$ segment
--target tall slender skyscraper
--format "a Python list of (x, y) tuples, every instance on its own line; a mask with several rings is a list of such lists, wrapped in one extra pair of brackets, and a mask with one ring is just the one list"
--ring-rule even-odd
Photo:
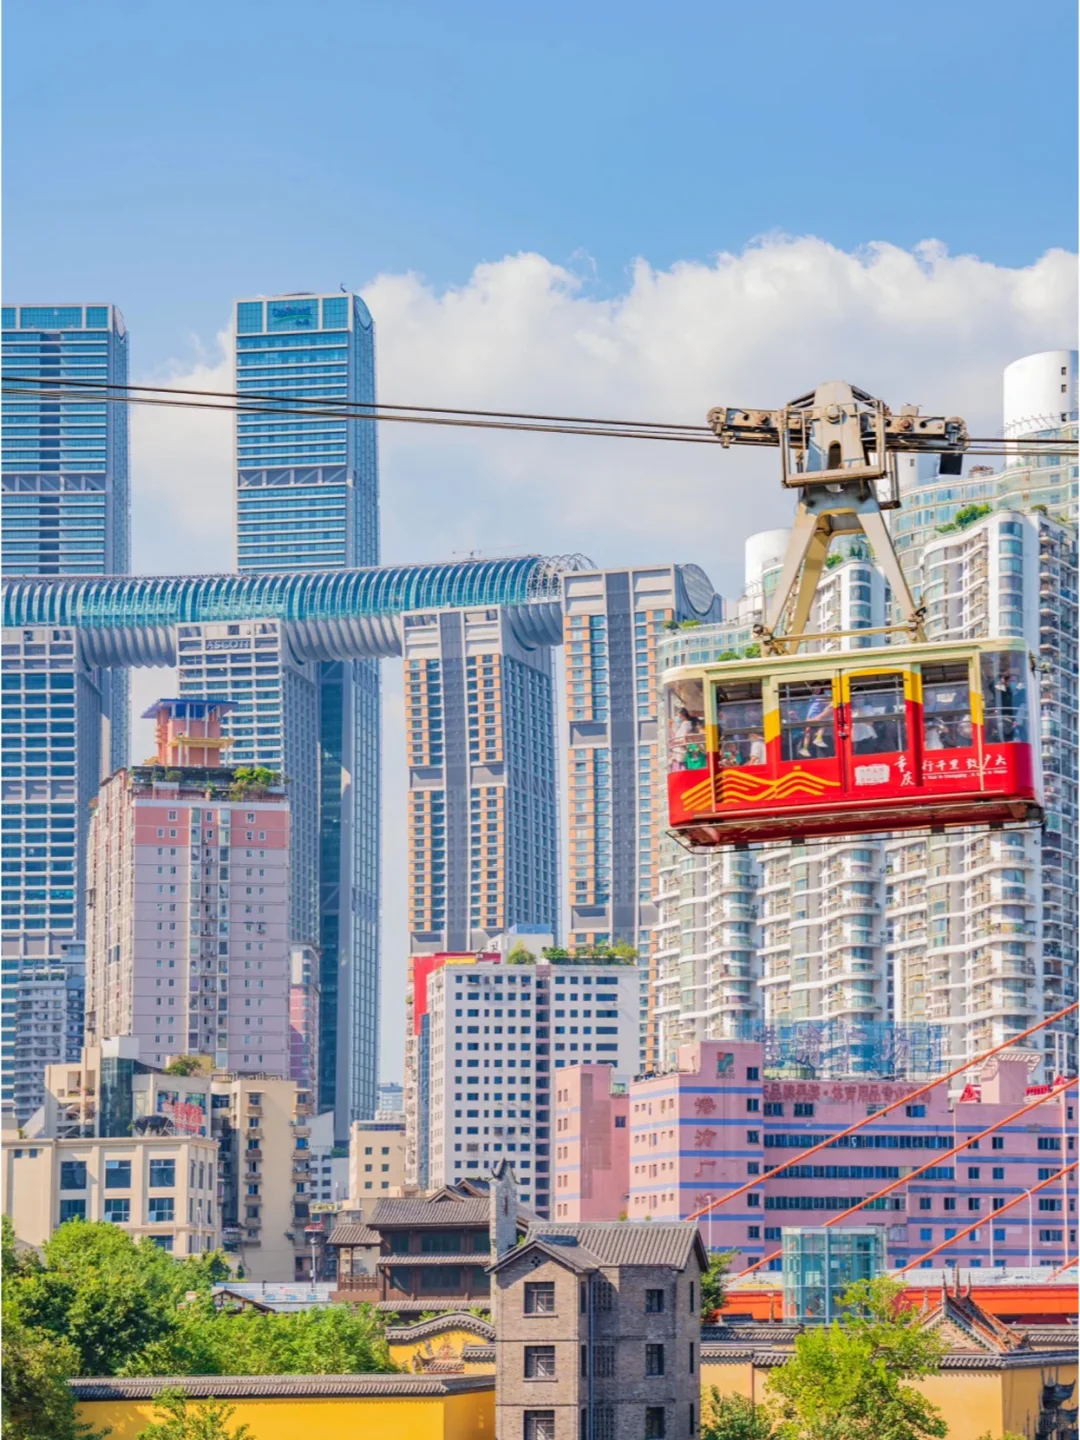
[(403, 620), (409, 782), (408, 810), (410, 954), (487, 949), (493, 940), (516, 926), (557, 933), (555, 736), (550, 649), (515, 633), (513, 614), (502, 608), (408, 614)]
[[(233, 763), (260, 762), (285, 771), (294, 813), (292, 871), (302, 899), (307, 893), (305, 875), (316, 876), (317, 906), (294, 904), (291, 939), (319, 945), (321, 1013), (319, 1106), (336, 1109), (335, 1132), (343, 1139), (352, 1120), (371, 1117), (376, 1105), (379, 984), (379, 810), (380, 676), (376, 659), (294, 663), (281, 638), (250, 625), (223, 636), (217, 627), (191, 627), (190, 677), (181, 640), (181, 690), (185, 681), (237, 702), (226, 729), (234, 736)], [(286, 397), (372, 406), (375, 398), (373, 321), (358, 295), (290, 295), (239, 301), (236, 308), (236, 390), (254, 403), (266, 396), (266, 413), (242, 413), (237, 419), (237, 568), (242, 572), (281, 572), (370, 566), (378, 563), (377, 435), (373, 420), (273, 414)], [(296, 771), (317, 750), (317, 775)], [(223, 664), (209, 652), (231, 650), (237, 663)], [(268, 664), (257, 664), (260, 639), (267, 648)]]
[[(23, 1120), (44, 1100), (44, 1065), (78, 1057), (83, 1009), (83, 929), (81, 895), (89, 801), (102, 778), (127, 761), (128, 687), (126, 671), (95, 668), (82, 662), (74, 629), (51, 626), (4, 630), (3, 664), (4, 730), (2, 754), (3, 870), (2, 924), (3, 946), (2, 1093)], [(126, 407), (100, 396), (74, 401), (59, 394), (70, 383), (90, 381), (124, 385), (128, 371), (128, 339), (117, 307), (105, 304), (3, 306), (3, 372), (25, 384), (28, 393), (5, 404), (3, 421), (2, 526), (4, 574), (54, 576), (126, 572), (129, 564), (128, 424)]]
[(657, 911), (655, 900), (665, 799), (659, 761), (657, 644), (671, 626), (720, 620), (721, 603), (706, 575), (697, 566), (661, 565), (618, 570), (569, 572), (563, 578), (566, 706), (569, 740), (567, 791), (569, 846), (568, 876), (571, 947), (626, 942), (638, 948), (641, 992), (640, 1065), (646, 1065), (652, 1048), (652, 1013), (649, 960)]

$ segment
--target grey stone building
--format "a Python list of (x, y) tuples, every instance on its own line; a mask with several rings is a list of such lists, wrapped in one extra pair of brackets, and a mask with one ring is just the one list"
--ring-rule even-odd
[(501, 1255), (490, 1267), (496, 1332), (496, 1440), (690, 1440), (698, 1440), (700, 1416), (700, 1326), (701, 1276), (708, 1262), (696, 1224), (644, 1224), (618, 1223), (534, 1224), (521, 1244)]

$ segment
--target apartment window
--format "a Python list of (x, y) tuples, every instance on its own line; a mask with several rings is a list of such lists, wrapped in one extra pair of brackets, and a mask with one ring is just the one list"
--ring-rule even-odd
[(613, 1378), (615, 1374), (615, 1348), (613, 1344), (596, 1344), (593, 1349), (593, 1374), (598, 1378)]
[(148, 1206), (148, 1215), (149, 1223), (161, 1223), (174, 1221), (175, 1215), (174, 1197), (170, 1196), (149, 1197)]
[(60, 1186), (61, 1190), (85, 1190), (87, 1182), (87, 1170), (86, 1163), (81, 1161), (62, 1161), (61, 1166), (61, 1175)]
[(665, 1293), (663, 1289), (647, 1289), (645, 1293), (645, 1313), (662, 1313), (665, 1308)]
[(925, 1118), (927, 1111), (927, 1107), (922, 1104), (913, 1104), (905, 1106), (905, 1113), (908, 1118)]
[(1004, 1150), (1004, 1137), (1002, 1136), (996, 1135), (991, 1138), (991, 1146), (993, 1150)]
[(746, 1071), (746, 1077), (748, 1081), (758, 1081), (760, 1077), (759, 1067), (755, 1066), (749, 1066)]
[(105, 1160), (105, 1189), (129, 1189), (131, 1185), (131, 1161)]
[(664, 1344), (646, 1344), (645, 1349), (645, 1376), (663, 1376), (665, 1372)]
[(556, 1440), (555, 1421), (555, 1411), (551, 1410), (524, 1410), (523, 1440)]
[(554, 1282), (526, 1282), (524, 1298), (524, 1314), (553, 1314), (555, 1310), (555, 1289)]
[(932, 1197), (919, 1197), (918, 1205), (919, 1211), (930, 1211), (932, 1208)]
[(780, 1102), (770, 1101), (766, 1101), (764, 1107), (764, 1115), (774, 1117), (783, 1116), (783, 1104)]
[(176, 1181), (175, 1176), (176, 1164), (175, 1160), (151, 1160), (149, 1166), (149, 1188), (174, 1188)]
[(650, 1406), (645, 1409), (645, 1427), (644, 1432), (645, 1440), (663, 1440), (666, 1434), (665, 1409), (661, 1406), (654, 1407)]
[(86, 1201), (82, 1199), (61, 1199), (59, 1209), (59, 1219), (60, 1225), (70, 1220), (86, 1220)]
[(524, 1347), (524, 1377), (531, 1379), (544, 1379), (555, 1378), (555, 1347), (551, 1345), (538, 1346), (528, 1345)]
[(947, 1196), (943, 1200), (943, 1209), (947, 1212), (955, 1211), (957, 1207), (956, 1201), (956, 1197)]
[(981, 1204), (979, 1197), (969, 1197), (968, 1200), (967, 1207), (970, 1212), (976, 1212), (980, 1210)]
[(799, 1117), (806, 1118), (813, 1117), (815, 1108), (813, 1102), (795, 1102), (793, 1108), (793, 1113), (795, 1117)]
[(981, 1176), (981, 1167), (968, 1167), (967, 1174), (969, 1180), (978, 1180)]
[(1001, 1166), (992, 1167), (992, 1180), (1005, 1180), (1005, 1167)]
[(695, 1373), (695, 1351), (694, 1342), (689, 1342), (689, 1371), (691, 1375)]
[(747, 1238), (753, 1240), (760, 1239), (760, 1226), (753, 1225), (748, 1227), (747, 1232)]
[(126, 1198), (119, 1198), (111, 1197), (104, 1200), (104, 1219), (112, 1223), (125, 1224), (130, 1222), (130, 1200)]
[[(757, 1113), (761, 1107), (758, 1099), (753, 1097), (746, 1098), (746, 1109), (747, 1113)], [(766, 1113), (768, 1113), (768, 1106), (766, 1106)]]

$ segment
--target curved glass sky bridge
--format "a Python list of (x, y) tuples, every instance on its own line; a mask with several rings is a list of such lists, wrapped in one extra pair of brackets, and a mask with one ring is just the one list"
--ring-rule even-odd
[(177, 625), (266, 618), (287, 621), (296, 659), (317, 660), (388, 656), (401, 654), (398, 616), (415, 611), (499, 606), (507, 609), (520, 642), (530, 646), (557, 644), (561, 639), (561, 576), (566, 572), (593, 567), (583, 556), (531, 556), (287, 574), (221, 574), (201, 576), (14, 577), (4, 585), (3, 626), (56, 625), (79, 629), (86, 662), (106, 666), (174, 665)]

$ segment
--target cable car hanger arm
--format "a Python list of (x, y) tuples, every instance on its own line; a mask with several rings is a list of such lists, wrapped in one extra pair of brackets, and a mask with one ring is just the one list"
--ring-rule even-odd
[[(778, 410), (744, 410), (719, 406), (708, 412), (708, 424), (725, 448), (733, 444), (772, 445), (780, 448), (783, 486), (800, 491), (796, 516), (780, 579), (764, 620), (754, 631), (771, 654), (797, 648), (802, 640), (833, 536), (861, 532), (870, 544), (903, 617), (903, 627), (917, 643), (925, 640), (924, 609), (913, 600), (881, 511), (901, 506), (896, 456), (936, 450), (949, 457), (949, 469), (956, 469), (969, 440), (963, 419), (921, 416), (915, 406), (905, 406), (895, 417), (883, 402), (845, 382), (832, 380)], [(786, 611), (789, 619), (782, 633), (780, 627)]]

